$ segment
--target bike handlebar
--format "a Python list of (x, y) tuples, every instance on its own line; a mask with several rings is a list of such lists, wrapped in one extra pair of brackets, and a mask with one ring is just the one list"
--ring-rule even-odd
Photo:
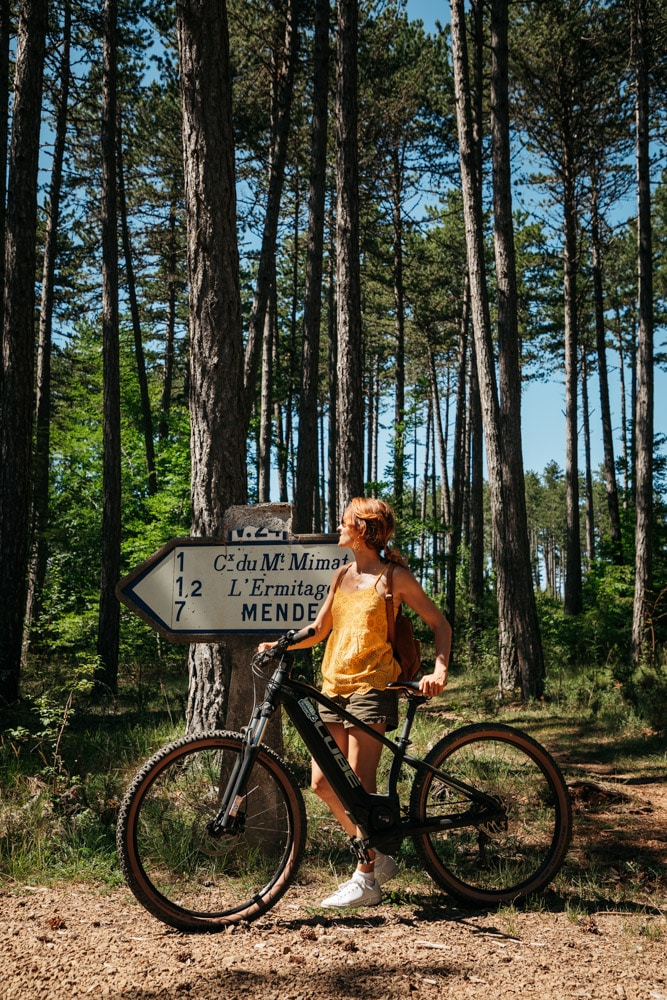
[(290, 647), (314, 635), (316, 630), (311, 626), (298, 630), (291, 630), (281, 636), (270, 649), (265, 652), (271, 657), (276, 657), (287, 651)]
[(288, 640), (288, 647), (289, 647), (315, 635), (315, 628), (311, 626), (308, 626), (298, 631), (292, 630), (285, 635)]
[(409, 680), (400, 681), (390, 682), (387, 686), (388, 689), (394, 689), (398, 690), (403, 689), (410, 690), (416, 692), (420, 692), (420, 681)]

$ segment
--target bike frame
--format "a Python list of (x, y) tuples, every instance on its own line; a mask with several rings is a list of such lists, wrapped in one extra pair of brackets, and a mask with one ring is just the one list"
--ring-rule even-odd
[[(405, 837), (490, 822), (501, 810), (497, 800), (420, 759), (408, 754), (410, 732), (418, 707), (429, 699), (405, 685), (395, 685), (408, 691), (407, 711), (400, 736), (394, 741), (379, 733), (347, 711), (340, 708), (330, 699), (311, 685), (290, 677), (293, 654), (284, 653), (267, 684), (263, 702), (256, 704), (249, 725), (244, 729), (245, 752), (239, 759), (227, 784), (218, 814), (209, 826), (212, 833), (232, 832), (240, 812), (251, 771), (261, 747), (261, 740), (269, 718), (281, 703), (300, 736), (361, 834), (360, 838), (354, 838), (354, 848), (360, 858), (366, 858), (367, 847), (391, 848), (397, 846)], [(323, 722), (314, 703), (328, 707), (379, 742), (393, 755), (385, 794), (367, 793)], [(446, 814), (423, 823), (401, 818), (397, 786), (403, 763), (416, 771), (427, 770), (434, 774), (448, 787), (465, 794), (473, 801), (465, 812)]]

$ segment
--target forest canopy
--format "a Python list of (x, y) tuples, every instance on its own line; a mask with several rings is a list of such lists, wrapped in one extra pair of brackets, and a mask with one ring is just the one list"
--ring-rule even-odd
[[(3, 143), (3, 311), (1, 534), (4, 562), (0, 699), (14, 703), (35, 664), (117, 690), (119, 677), (145, 658), (167, 656), (158, 639), (119, 609), (114, 589), (117, 579), (173, 536), (212, 533), (229, 503), (289, 502), (298, 532), (335, 531), (344, 497), (366, 490), (391, 501), (398, 515), (398, 546), (455, 627), (455, 660), (462, 667), (499, 657), (501, 693), (545, 694), (556, 667), (590, 661), (608, 666), (636, 706), (666, 702), (665, 428), (655, 425), (654, 374), (665, 370), (667, 185), (664, 156), (667, 115), (667, 8), (663, 0), (578, 0), (513, 3), (453, 0), (432, 32), (408, 16), (402, 0), (208, 1), (209, 35), (196, 36), (192, 3), (26, 0), (0, 4), (0, 131)], [(545, 424), (557, 423), (567, 444), (564, 468), (546, 454), (543, 469), (524, 469), (521, 454), (521, 386), (554, 379), (564, 384), (563, 411), (540, 414)], [(536, 677), (525, 677), (520, 637), (534, 626), (516, 611), (534, 601)], [(205, 119), (206, 98), (219, 92), (229, 103), (229, 132)], [(199, 467), (193, 451), (212, 444), (215, 460)], [(198, 254), (213, 264), (208, 276), (197, 270)], [(602, 442), (603, 462), (594, 465), (595, 442)]]

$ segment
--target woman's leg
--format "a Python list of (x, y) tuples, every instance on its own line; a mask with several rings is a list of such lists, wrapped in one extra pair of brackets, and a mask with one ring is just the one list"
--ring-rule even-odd
[[(382, 748), (382, 744), (359, 728), (346, 729), (342, 723), (327, 723), (327, 728), (367, 792), (375, 793), (377, 789), (377, 771)], [(336, 819), (350, 836), (359, 836), (359, 830), (346, 813), (343, 806), (315, 761), (312, 760), (312, 787), (316, 794), (328, 805)], [(359, 869), (369, 875), (373, 871), (373, 862), (369, 864), (359, 863)], [(384, 733), (387, 724), (381, 723), (370, 726), (375, 732)]]

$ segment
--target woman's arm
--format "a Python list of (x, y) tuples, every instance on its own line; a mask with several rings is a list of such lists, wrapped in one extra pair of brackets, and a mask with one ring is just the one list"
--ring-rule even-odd
[(420, 688), (423, 694), (430, 696), (440, 694), (446, 685), (449, 660), (451, 651), (452, 628), (443, 613), (426, 594), (412, 573), (404, 567), (396, 566), (394, 570), (394, 601), (398, 600), (404, 602), (419, 615), (422, 619), (433, 631), (435, 648), (435, 663), (433, 672), (420, 678)]
[[(325, 600), (321, 606), (312, 626), (314, 634), (290, 647), (290, 649), (305, 649), (316, 645), (328, 636), (332, 628), (333, 620), (331, 612), (337, 580), (347, 570), (347, 564), (335, 571)], [(258, 650), (262, 652), (273, 647), (276, 642), (263, 642), (258, 645)]]

